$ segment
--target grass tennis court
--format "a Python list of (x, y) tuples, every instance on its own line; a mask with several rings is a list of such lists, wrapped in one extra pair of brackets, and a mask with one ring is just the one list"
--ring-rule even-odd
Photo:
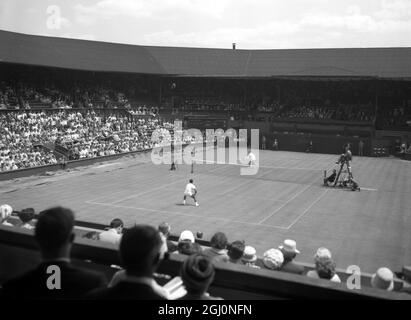
[[(155, 165), (151, 162), (149, 153), (124, 158), (68, 171), (60, 171), (48, 175), (24, 178), (2, 182), (0, 188), (1, 203), (7, 203), (17, 210), (27, 207), (34, 207), (37, 211), (53, 205), (67, 206), (75, 210), (77, 219), (108, 224), (112, 218), (119, 217), (129, 226), (135, 223), (145, 223), (156, 225), (163, 221), (169, 222), (175, 234), (185, 229), (204, 232), (204, 239), (209, 239), (215, 231), (222, 231), (226, 233), (230, 241), (243, 240), (255, 247), (260, 255), (267, 249), (278, 246), (286, 238), (295, 239), (301, 254), (297, 260), (311, 263), (315, 250), (322, 245), (331, 250), (340, 269), (352, 264), (359, 265), (364, 272), (374, 272), (378, 267), (385, 266), (397, 271), (411, 260), (411, 163), (397, 159), (354, 157), (352, 164), (354, 176), (361, 186), (361, 192), (322, 187), (323, 170), (332, 168), (338, 155), (312, 154), (277, 151), (260, 151), (260, 168), (258, 174), (253, 176), (240, 176), (240, 166), (232, 164), (195, 164), (193, 175), (189, 165), (180, 165), (176, 171), (169, 171), (169, 165)], [(189, 199), (186, 207), (181, 204), (185, 184), (191, 176), (199, 191), (198, 195), (199, 207), (195, 207)]]

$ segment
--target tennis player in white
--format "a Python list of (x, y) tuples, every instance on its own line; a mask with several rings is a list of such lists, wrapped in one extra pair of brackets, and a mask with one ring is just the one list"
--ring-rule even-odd
[(256, 156), (250, 151), (247, 157), (248, 163), (249, 166), (253, 165), (253, 167), (256, 163)]
[(183, 205), (187, 204), (186, 203), (186, 198), (187, 196), (191, 197), (195, 201), (195, 205), (198, 206), (200, 206), (199, 205), (196, 199), (197, 189), (195, 185), (193, 183), (193, 179), (190, 179), (188, 184), (187, 184), (184, 192), (184, 196)]

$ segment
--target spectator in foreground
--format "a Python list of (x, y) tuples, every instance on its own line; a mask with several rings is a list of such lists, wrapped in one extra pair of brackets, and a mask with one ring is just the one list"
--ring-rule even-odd
[(7, 204), (4, 204), (0, 206), (0, 225), (7, 226), (12, 226), (14, 225), (8, 222), (7, 221), (8, 217), (12, 214), (13, 210), (11, 206)]
[(326, 248), (322, 247), (318, 249), (314, 258), (315, 265), (315, 269), (308, 271), (307, 276), (311, 278), (331, 280), (329, 281), (341, 283), (341, 281), (335, 270), (336, 266), (332, 258), (331, 252)]
[(181, 271), (181, 277), (185, 288), (187, 292), (184, 296), (178, 300), (223, 300), (220, 298), (210, 296), (207, 292), (210, 285), (214, 279), (215, 273), (214, 266), (212, 260), (208, 257), (202, 254), (196, 254), (187, 258), (184, 262)]
[(187, 240), (183, 240), (178, 243), (178, 253), (186, 255), (192, 255), (197, 253), (201, 253), (203, 251), (201, 246), (197, 243), (193, 243)]
[(236, 264), (241, 264), (241, 259), (243, 256), (245, 245), (244, 241), (235, 241), (229, 245), (228, 248), (227, 254), (229, 258), (229, 262)]
[[(73, 266), (70, 261), (70, 253), (74, 235), (73, 229), (74, 225), (74, 213), (69, 209), (61, 207), (55, 207), (41, 212), (35, 228), (35, 237), (40, 249), (42, 261), (37, 268), (17, 278), (10, 280), (3, 284), (4, 296), (12, 298), (35, 299), (78, 299), (88, 292), (99, 287), (105, 286), (107, 282), (105, 276), (102, 274), (81, 269)], [(52, 274), (49, 270), (49, 266), (57, 266), (60, 270), (61, 277), (60, 281), (49, 281)], [(48, 288), (50, 285), (60, 286), (60, 290)], [(56, 276), (59, 274), (55, 272)]]
[(258, 269), (260, 269), (260, 267), (256, 265), (257, 257), (255, 248), (250, 246), (245, 246), (244, 252), (241, 261), (242, 259), (243, 264), (250, 267)]
[(101, 241), (108, 242), (117, 245), (119, 244), (122, 236), (122, 233), (124, 225), (123, 221), (120, 219), (113, 219), (110, 224), (110, 228), (107, 230), (100, 233), (99, 237)]
[(164, 222), (158, 226), (158, 230), (163, 234), (166, 240), (168, 251), (170, 253), (174, 252), (178, 249), (177, 248), (176, 244), (168, 239), (171, 233), (171, 227), (168, 223)]
[(189, 241), (193, 243), (195, 242), (195, 238), (193, 233), (192, 232), (188, 230), (183, 230), (185, 231), (181, 232), (178, 242), (179, 240), (179, 242), (182, 241), (186, 240)]
[(394, 275), (392, 271), (389, 269), (384, 267), (378, 269), (371, 279), (371, 286), (374, 288), (380, 289), (388, 291), (392, 291), (394, 288)]
[(153, 275), (161, 259), (161, 251), (162, 241), (158, 231), (153, 227), (146, 225), (138, 225), (126, 231), (121, 240), (119, 248), (119, 252), (121, 263), (126, 272), (110, 287), (93, 291), (87, 297), (91, 299), (106, 299), (110, 300), (123, 299), (150, 300), (160, 300), (164, 299), (163, 295), (159, 294), (154, 280)]
[(284, 257), (284, 261), (282, 265), (281, 270), (282, 271), (295, 274), (300, 274), (300, 275), (304, 274), (304, 270), (305, 271), (303, 266), (298, 264), (293, 261), (295, 258), (300, 252), (296, 247), (296, 243), (295, 241), (287, 238), (279, 248), (281, 251)]
[(273, 270), (281, 270), (284, 261), (284, 257), (282, 251), (278, 249), (269, 249), (264, 253), (263, 258), (263, 263), (266, 268)]
[(34, 219), (35, 214), (35, 210), (32, 208), (25, 208), (27, 209), (23, 209), (18, 215), (20, 219), (22, 222), (21, 228), (32, 230), (34, 229), (34, 226), (29, 223)]
[(229, 261), (229, 257), (228, 257), (226, 248), (228, 242), (227, 238), (225, 234), (221, 232), (216, 232), (213, 236), (210, 241), (211, 247), (204, 250), (204, 255), (208, 256), (209, 257), (215, 262), (225, 262)]

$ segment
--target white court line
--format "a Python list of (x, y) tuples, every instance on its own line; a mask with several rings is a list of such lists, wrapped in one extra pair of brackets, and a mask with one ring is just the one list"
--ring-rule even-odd
[[(116, 201), (112, 202), (112, 204), (115, 204), (123, 201), (126, 200), (141, 196), (142, 195), (149, 193), (156, 190), (162, 189), (171, 185), (182, 182), (187, 180), (187, 177), (185, 177), (174, 181), (167, 184), (164, 184), (156, 188), (153, 188), (149, 190), (135, 194), (128, 196), (124, 198), (117, 199)], [(207, 172), (212, 172), (222, 168), (220, 167), (216, 168), (215, 168)], [(199, 173), (200, 176), (203, 173)]]
[(302, 217), (319, 201), (323, 198), (328, 191), (328, 189), (324, 191), (317, 199), (312, 202), (310, 206), (305, 209), (287, 228), (288, 231), (301, 217)]
[(130, 206), (126, 206), (113, 204), (101, 203), (96, 202), (86, 201), (86, 203), (110, 207), (131, 209), (143, 211), (149, 211), (155, 213), (164, 214), (179, 215), (191, 217), (198, 219), (200, 218), (203, 219), (210, 219), (227, 222), (232, 222), (241, 224), (258, 226), (263, 227), (275, 228), (280, 229), (287, 230), (287, 228), (282, 226), (268, 225), (261, 225), (257, 223), (252, 223), (241, 221), (216, 217), (204, 216), (195, 215), (179, 212), (170, 211), (145, 208), (136, 207)]
[(299, 191), (293, 196), (285, 202), (271, 214), (265, 218), (258, 222), (258, 224), (260, 224), (264, 222), (270, 218), (276, 213), (293, 200), (308, 189), (312, 185), (307, 185), (306, 187)]
[(360, 187), (361, 190), (372, 191), (378, 191), (378, 189), (370, 188), (368, 188)]

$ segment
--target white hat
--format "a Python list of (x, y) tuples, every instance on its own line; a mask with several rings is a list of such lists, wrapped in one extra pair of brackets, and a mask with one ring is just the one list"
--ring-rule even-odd
[(330, 250), (324, 247), (319, 247), (315, 255), (315, 258), (326, 258), (331, 259), (332, 257)]
[(270, 269), (279, 269), (283, 263), (284, 262), (284, 258), (283, 254), (280, 250), (276, 249), (269, 249), (264, 253), (263, 258), (263, 262), (266, 267)]
[(242, 258), (243, 263), (244, 262), (255, 262), (257, 259), (256, 250), (254, 247), (250, 246), (245, 246)]
[(280, 245), (279, 248), (280, 249), (284, 252), (292, 253), (296, 253), (299, 254), (300, 252), (300, 251), (296, 249), (296, 241), (290, 239), (286, 239), (285, 241), (284, 239), (283, 245)]
[(5, 220), (6, 219), (12, 214), (13, 210), (11, 206), (7, 204), (4, 204), (0, 206), (0, 216), (1, 220)]
[(181, 233), (179, 238), (179, 242), (181, 241), (188, 240), (193, 243), (195, 242), (195, 238), (193, 233), (191, 231), (187, 230), (186, 230)]
[(390, 269), (383, 267), (384, 268), (379, 268), (376, 273), (372, 276), (371, 280), (371, 284), (373, 288), (377, 288), (389, 291), (392, 291), (394, 287), (394, 275), (392, 271)]

